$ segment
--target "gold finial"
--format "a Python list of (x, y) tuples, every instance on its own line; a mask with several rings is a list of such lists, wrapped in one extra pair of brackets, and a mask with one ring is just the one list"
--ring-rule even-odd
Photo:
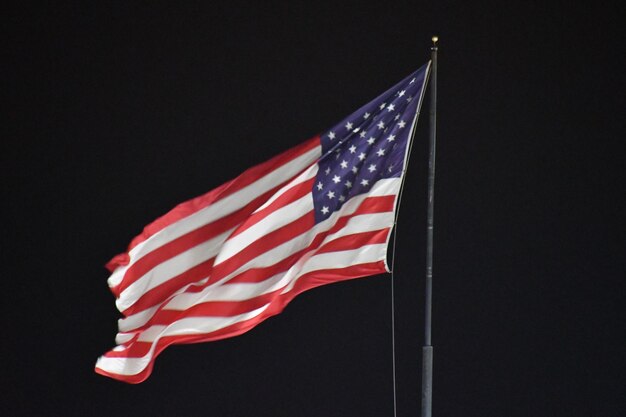
[(436, 46), (436, 42), (437, 43), (439, 38), (437, 37), (439, 36), (434, 36), (430, 39), (432, 39), (433, 45), (434, 46)]

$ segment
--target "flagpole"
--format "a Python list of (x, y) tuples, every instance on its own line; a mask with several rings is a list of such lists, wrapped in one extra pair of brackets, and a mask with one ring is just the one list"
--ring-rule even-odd
[(430, 114), (428, 192), (427, 221), (427, 247), (425, 293), (425, 330), (424, 345), (422, 351), (422, 398), (421, 417), (432, 417), (432, 390), (433, 368), (433, 350), (431, 336), (432, 306), (432, 288), (433, 254), (434, 208), (435, 155), (436, 151), (436, 110), (437, 88), (437, 46), (438, 36), (432, 36), (431, 56), (430, 93)]

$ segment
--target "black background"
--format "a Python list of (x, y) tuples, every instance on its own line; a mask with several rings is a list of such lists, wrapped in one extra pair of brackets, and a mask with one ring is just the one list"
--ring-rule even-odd
[[(2, 154), (3, 214), (2, 416), (393, 416), (390, 276), (382, 275), (323, 287), (297, 297), (282, 313), (240, 337), (212, 343), (169, 347), (157, 360), (153, 375), (141, 385), (127, 385), (93, 373), (96, 358), (113, 346), (117, 315), (103, 264), (123, 249), (142, 227), (178, 203), (209, 190), (256, 164), (321, 132), (426, 62), (433, 33), (440, 36), (433, 341), (435, 346), (434, 409), (435, 416), (622, 416), (626, 414), (624, 372), (624, 147), (624, 11), (595, 1), (581, 7), (569, 2), (412, 2), (322, 6), (285, 2), (145, 4), (116, 6), (33, 6), (2, 13), (4, 85)], [(395, 284), (396, 298), (397, 415), (419, 415), (422, 332), (428, 119), (422, 112), (399, 220)]]

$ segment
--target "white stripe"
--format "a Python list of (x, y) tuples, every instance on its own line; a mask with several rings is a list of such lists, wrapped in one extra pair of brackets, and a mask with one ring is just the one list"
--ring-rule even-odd
[[(305, 262), (317, 252), (317, 248), (311, 250), (300, 259), (298, 263), (288, 271), (283, 272), (258, 283), (225, 283), (221, 285), (213, 285), (197, 293), (181, 293), (173, 297), (163, 305), (163, 310), (174, 310), (183, 311), (201, 303), (213, 301), (242, 301), (283, 288), (297, 273)], [(324, 239), (323, 244), (331, 242), (339, 238), (352, 234), (379, 230), (391, 227), (393, 220), (393, 212), (385, 212), (383, 213), (363, 214), (351, 218), (345, 227)], [(156, 306), (130, 316), (118, 322), (119, 332), (129, 332), (146, 324), (155, 313), (159, 306)]]
[[(220, 255), (216, 260), (215, 264), (222, 262), (240, 251), (261, 236), (271, 232), (296, 219), (308, 211), (307, 206), (312, 205), (311, 194), (309, 193), (300, 199), (273, 212), (262, 221), (252, 226), (246, 231), (230, 240), (225, 244), (227, 237), (231, 235), (236, 228), (232, 229), (213, 239), (186, 251), (157, 265), (143, 276), (137, 279), (122, 292), (116, 302), (117, 308), (121, 311), (128, 309), (146, 292), (181, 274), (187, 270), (211, 258), (219, 253)], [(312, 169), (308, 169), (288, 185), (275, 194), (281, 195), (296, 185), (316, 175), (317, 165)]]
[(145, 274), (131, 284), (121, 292), (119, 297), (116, 301), (117, 308), (122, 312), (133, 305), (142, 296), (148, 291), (183, 273), (193, 267), (215, 256), (219, 253), (221, 247), (231, 233), (236, 229), (232, 229), (224, 233), (158, 264)]
[(148, 354), (140, 358), (100, 357), (96, 363), (96, 367), (110, 373), (121, 375), (135, 375), (143, 371), (150, 362), (152, 358), (157, 341), (162, 337), (168, 336), (187, 335), (197, 335), (209, 333), (219, 330), (233, 324), (254, 318), (262, 313), (269, 305), (269, 304), (247, 313), (235, 316), (227, 317), (196, 317), (183, 319), (175, 322), (167, 326), (154, 326), (149, 330), (142, 333), (139, 340), (143, 342), (152, 342), (153, 344)]
[(355, 265), (380, 261), (386, 257), (387, 243), (379, 244), (366, 245), (353, 250), (341, 251), (318, 254), (306, 259), (301, 268), (288, 285), (281, 293), (284, 294), (292, 290), (299, 278), (303, 275), (307, 273), (322, 269), (339, 269)]
[[(244, 301), (283, 288), (282, 294), (286, 293), (292, 289), (296, 281), (304, 274), (321, 269), (340, 269), (348, 266), (379, 261), (386, 257), (387, 244), (371, 244), (352, 250), (315, 254), (316, 250), (311, 251), (303, 258), (304, 262), (300, 262), (288, 270), (260, 283), (228, 284), (213, 289), (208, 297), (203, 298), (201, 302), (216, 301)], [(164, 310), (173, 310), (184, 311), (198, 304), (197, 294), (182, 294), (169, 303)], [(135, 335), (134, 331), (129, 333), (117, 333), (116, 343), (121, 344), (131, 339)], [(145, 332), (152, 334), (167, 326), (157, 325), (150, 327), (141, 333), (139, 340), (143, 340)]]
[(374, 213), (357, 215), (349, 219), (346, 225), (335, 233), (329, 235), (324, 239), (323, 244), (328, 243), (340, 237), (347, 236), (353, 234), (379, 230), (393, 226), (394, 218), (394, 212), (383, 212), (381, 213)]
[(123, 265), (116, 268), (115, 268), (112, 274), (108, 279), (107, 282), (110, 288), (114, 288), (118, 286), (120, 284), (129, 265)]
[[(356, 249), (350, 250), (332, 252), (317, 254), (309, 259), (298, 275), (298, 278), (303, 275), (310, 272), (322, 269), (341, 269), (350, 266), (366, 263), (375, 262), (380, 260), (386, 256), (386, 243), (365, 245)], [(293, 287), (294, 279), (290, 285)]]
[(240, 234), (228, 239), (223, 245), (215, 261), (216, 266), (236, 255), (251, 244), (270, 233), (300, 218), (313, 209), (313, 201), (312, 194), (308, 193), (299, 199), (275, 211), (247, 229)]
[(234, 316), (224, 317), (212, 316), (194, 317), (190, 317), (178, 320), (166, 326), (153, 326), (148, 330), (141, 332), (137, 342), (153, 342), (158, 341), (161, 337), (170, 336), (193, 335), (208, 333), (216, 331), (239, 322), (253, 318), (259, 315), (269, 307), (269, 304), (246, 313)]
[(181, 288), (172, 294), (165, 300), (159, 304), (134, 314), (118, 320), (118, 330), (125, 332), (143, 326), (154, 314), (160, 307), (176, 296), (183, 293), (192, 287), (196, 286), (203, 285), (207, 282), (208, 278), (206, 278), (199, 281), (187, 285)]
[[(204, 298), (202, 302), (216, 301), (243, 301), (283, 288), (286, 283), (283, 280), (284, 273), (280, 273), (259, 283), (240, 283), (226, 284), (216, 287), (212, 287), (209, 297)], [(129, 332), (146, 324), (155, 313), (159, 306), (156, 306), (118, 321), (118, 328), (121, 333)], [(185, 310), (199, 304), (199, 293), (182, 293), (171, 299), (162, 309), (164, 310)]]
[[(266, 310), (269, 304), (262, 307), (240, 315), (228, 317), (200, 317), (184, 318), (166, 326), (153, 326), (140, 334), (138, 341), (154, 343), (147, 355), (141, 358), (114, 358), (102, 357), (98, 359), (97, 367), (108, 372), (120, 375), (135, 375), (142, 371), (149, 363), (154, 350), (155, 344), (161, 337), (168, 336), (203, 334), (209, 333), (239, 322), (256, 317)], [(337, 269), (344, 268), (350, 266), (378, 261), (386, 256), (386, 244), (373, 244), (350, 250), (319, 254), (312, 257), (300, 268), (296, 271), (292, 269), (289, 274), (291, 279), (290, 285), (284, 290), (283, 294), (292, 289), (298, 278), (307, 273), (322, 269), (329, 269), (329, 265)]]
[[(356, 196), (351, 199), (338, 211), (334, 213), (326, 220), (316, 225), (308, 231), (261, 254), (242, 265), (234, 271), (218, 281), (215, 285), (219, 285), (224, 282), (226, 282), (246, 270), (253, 268), (263, 268), (274, 264), (294, 253), (307, 247), (317, 234), (324, 232), (332, 228), (338, 219), (343, 216), (353, 214), (365, 199), (372, 196), (379, 196), (393, 194), (396, 192), (400, 184), (399, 178), (392, 178), (380, 180), (374, 185), (369, 193)], [(311, 198), (310, 203), (312, 208), (313, 203)]]
[(317, 160), (322, 149), (318, 146), (294, 159), (247, 186), (236, 192), (164, 228), (136, 246), (128, 253), (132, 261), (127, 265), (118, 267), (109, 280), (109, 286), (114, 287), (119, 285), (126, 270), (136, 261), (157, 248), (206, 224), (221, 218), (238, 210), (256, 198), (282, 182), (286, 179), (294, 176)]
[[(129, 316), (122, 319), (118, 320), (118, 328), (119, 332), (128, 332), (132, 330), (136, 329), (142, 326), (149, 321), (161, 306), (163, 304), (160, 304), (141, 311), (135, 314)], [(116, 340), (116, 343), (121, 343)]]
[(119, 345), (122, 345), (128, 342), (134, 337), (135, 333), (118, 333), (115, 338), (115, 343)]
[(272, 203), (278, 198), (286, 192), (302, 183), (307, 181), (312, 178), (316, 177), (318, 170), (318, 164), (313, 164), (292, 181), (274, 194), (263, 205), (258, 208), (255, 212), (262, 210), (268, 206)]
[[(228, 283), (212, 289), (207, 297), (202, 298), (202, 302), (225, 301), (244, 301), (274, 291), (283, 287), (285, 283), (283, 280), (284, 273), (279, 273), (259, 283)], [(164, 310), (178, 310), (183, 311), (190, 308), (195, 305), (199, 304), (197, 294), (188, 293), (180, 295), (167, 304)]]
[[(285, 271), (258, 283), (224, 283), (218, 286), (213, 285), (198, 293), (182, 293), (175, 297), (164, 306), (162, 310), (176, 310), (183, 311), (201, 303), (213, 301), (243, 301), (281, 288), (286, 285), (293, 275), (293, 270), (289, 276)], [(360, 219), (353, 223), (353, 227), (344, 228), (325, 239), (324, 244), (341, 237), (355, 233), (379, 230), (390, 226), (393, 221), (393, 212), (365, 214), (354, 217)], [(282, 260), (269, 255), (270, 265)], [(315, 253), (317, 249), (310, 250), (309, 257)], [(296, 251), (292, 250), (287, 256)], [(253, 267), (260, 267), (257, 263)], [(288, 247), (291, 242), (287, 242)]]
[[(400, 182), (399, 178), (391, 178), (377, 181), (368, 194), (357, 195), (348, 201), (341, 210), (332, 214), (327, 220), (316, 225), (310, 230), (252, 259), (220, 280), (198, 293), (188, 294), (180, 294), (174, 297), (163, 308), (169, 310), (171, 305), (177, 305), (178, 297), (183, 296), (187, 301), (183, 303), (189, 307), (195, 304), (210, 301), (214, 290), (246, 270), (253, 268), (260, 268), (269, 266), (279, 262), (294, 253), (308, 246), (317, 234), (330, 230), (340, 217), (353, 214), (367, 197), (376, 196), (392, 195), (397, 192)], [(374, 220), (382, 218), (379, 213), (355, 216), (354, 220), (349, 220), (346, 227), (357, 222), (364, 224), (363, 228), (360, 232), (379, 230), (386, 220)], [(141, 312), (127, 317), (128, 322), (137, 322), (145, 324), (157, 309), (151, 309), (153, 313), (145, 313)], [(340, 230), (332, 236), (326, 237), (325, 242), (344, 235)], [(372, 221), (375, 228), (366, 227), (368, 221)], [(393, 218), (389, 218), (383, 213), (383, 217), (389, 220), (390, 226), (393, 222)], [(133, 318), (138, 314), (142, 314), (142, 318)], [(140, 327), (140, 325), (132, 325), (131, 329)], [(356, 230), (351, 227), (348, 231)]]
[[(340, 217), (353, 214), (359, 207), (366, 198), (374, 196), (382, 196), (396, 193), (399, 186), (399, 178), (392, 178), (378, 181), (374, 185), (369, 193), (358, 195), (349, 200), (340, 210), (334, 213), (326, 220), (316, 225), (308, 231), (291, 240), (284, 243), (253, 259), (246, 264), (240, 267), (236, 272), (252, 267), (267, 266), (271, 265), (288, 256), (292, 253), (302, 249), (308, 245), (316, 235), (329, 229), (333, 226)], [(260, 229), (269, 229), (273, 226), (264, 224), (277, 220), (268, 217), (258, 223)], [(313, 208), (313, 203), (312, 198), (308, 200), (310, 205), (309, 207), (303, 206), (305, 213)], [(263, 234), (258, 234), (257, 239), (263, 236)], [(230, 238), (225, 244), (226, 247), (230, 242)], [(221, 259), (221, 252), (217, 257)], [(267, 261), (273, 261), (268, 264)]]
[[(261, 237), (299, 218), (304, 214), (310, 212), (312, 205), (312, 194), (308, 193), (299, 199), (277, 209), (257, 223), (253, 225), (240, 234), (233, 237), (226, 242), (215, 261), (214, 265), (217, 265), (227, 260)], [(268, 207), (271, 203), (291, 189), (308, 180), (316, 176), (319, 167), (315, 164), (308, 169), (299, 176), (276, 193), (264, 204), (255, 211), (256, 213)]]

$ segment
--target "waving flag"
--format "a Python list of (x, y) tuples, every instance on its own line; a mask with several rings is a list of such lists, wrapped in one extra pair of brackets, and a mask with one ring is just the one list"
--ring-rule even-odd
[(386, 255), (389, 236), (394, 223), (397, 199), (406, 165), (411, 134), (415, 125), (429, 68), (427, 64), (322, 134), (264, 163), (249, 169), (236, 178), (199, 197), (183, 203), (149, 225), (131, 243), (127, 252), (113, 258), (106, 266), (113, 272), (108, 282), (123, 317), (118, 323), (117, 346), (99, 358), (95, 367), (96, 372), (128, 383), (140, 383), (149, 376), (157, 355), (169, 345), (213, 341), (242, 334), (269, 317), (278, 314), (299, 293), (324, 284), (387, 272)]

